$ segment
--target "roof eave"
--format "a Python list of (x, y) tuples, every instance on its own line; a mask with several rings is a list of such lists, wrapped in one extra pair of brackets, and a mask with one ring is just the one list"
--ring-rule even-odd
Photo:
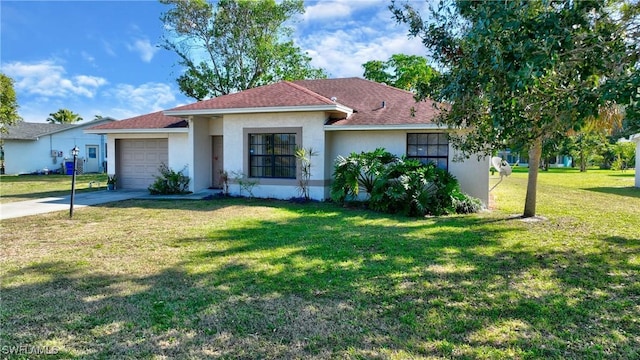
[(386, 130), (448, 130), (450, 129), (446, 126), (435, 124), (391, 124), (387, 125), (325, 125), (324, 128), (325, 131), (363, 131)]
[(325, 105), (288, 106), (270, 107), (235, 108), (215, 109), (178, 110), (168, 110), (163, 112), (167, 116), (186, 116), (209, 115), (245, 114), (252, 113), (265, 113), (288, 112), (301, 112), (324, 111), (337, 111), (348, 115), (353, 113), (353, 109), (339, 104), (329, 104)]
[(188, 128), (184, 127), (185, 128), (141, 128), (119, 129), (88, 129), (84, 130), (85, 133), (90, 134), (124, 134), (135, 133), (139, 134), (146, 133), (188, 133)]

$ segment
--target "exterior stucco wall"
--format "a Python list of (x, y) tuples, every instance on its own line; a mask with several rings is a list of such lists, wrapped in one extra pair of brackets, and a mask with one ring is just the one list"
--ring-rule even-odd
[(190, 143), (191, 149), (190, 148), (191, 159), (188, 165), (191, 176), (191, 181), (189, 185), (191, 191), (196, 191), (208, 188), (211, 184), (211, 138), (209, 134), (209, 119), (198, 119), (190, 121), (189, 132)]
[[(327, 132), (327, 145), (329, 161), (327, 161), (325, 170), (330, 177), (333, 170), (334, 162), (338, 155), (346, 157), (352, 152), (372, 151), (378, 148), (384, 148), (388, 151), (398, 156), (406, 155), (406, 141), (407, 133), (427, 132), (428, 131), (405, 130), (397, 130), (393, 131), (333, 131)], [(489, 176), (488, 177), (489, 158), (479, 160), (474, 156), (462, 162), (453, 162), (456, 152), (450, 144), (449, 149), (449, 172), (457, 178), (463, 191), (468, 194), (480, 199), (486, 205), (488, 204)]]
[(489, 179), (490, 157), (479, 158), (480, 160), (474, 155), (469, 158), (462, 161), (452, 161), (457, 154), (450, 144), (449, 149), (449, 172), (456, 177), (460, 185), (461, 190), (466, 193), (481, 200), (486, 207), (489, 203)]
[[(315, 199), (325, 199), (325, 183), (329, 176), (325, 176), (325, 143), (323, 125), (325, 121), (325, 112), (298, 112), (296, 113), (273, 113), (251, 114), (225, 115), (222, 125), (223, 129), (224, 167), (233, 180), (233, 173), (249, 174), (245, 166), (245, 159), (248, 159), (248, 148), (245, 144), (245, 129), (263, 129), (267, 132), (273, 132), (280, 128), (301, 128), (301, 139), (296, 139), (298, 147), (311, 148), (319, 155), (312, 157), (310, 196)], [(285, 199), (298, 196), (297, 181), (292, 179), (251, 179), (260, 182), (253, 190), (254, 195), (260, 197), (269, 197)], [(236, 195), (240, 193), (240, 188), (239, 184), (233, 184), (230, 188), (231, 193)]]
[(184, 175), (189, 176), (188, 160), (190, 157), (188, 135), (187, 133), (176, 133), (172, 134), (168, 134), (168, 166), (175, 171), (180, 171), (184, 169)]
[[(74, 146), (78, 146), (79, 150), (78, 160), (81, 161), (87, 156), (86, 151), (86, 145), (93, 145), (98, 146), (98, 157), (101, 165), (104, 159), (104, 145), (105, 141), (103, 135), (89, 134), (85, 134), (82, 128), (76, 128), (48, 135), (44, 135), (36, 140), (4, 140), (5, 164), (5, 174), (21, 174), (41, 171), (45, 168), (52, 170), (61, 169), (62, 165), (66, 159), (72, 159), (71, 150)], [(52, 149), (63, 153), (63, 157), (55, 157), (51, 156)]]

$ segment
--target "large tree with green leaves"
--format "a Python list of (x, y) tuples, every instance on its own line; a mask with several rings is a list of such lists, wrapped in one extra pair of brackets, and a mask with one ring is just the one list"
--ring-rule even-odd
[(385, 61), (379, 60), (372, 60), (367, 62), (362, 65), (365, 70), (363, 75), (366, 79), (387, 84), (394, 87), (410, 91), (417, 91), (417, 86), (420, 84), (424, 85), (429, 83), (436, 73), (434, 69), (429, 65), (425, 57), (415, 55), (395, 54)]
[(17, 102), (15, 90), (13, 84), (13, 79), (12, 79), (4, 74), (0, 73), (0, 132), (7, 132), (6, 126), (13, 125), (22, 120), (18, 113), (19, 106)]
[(176, 79), (183, 94), (198, 100), (227, 94), (282, 80), (290, 80), (326, 77), (325, 71), (310, 66), (311, 58), (293, 43), (291, 39), (292, 29), (285, 24), (295, 16), (304, 12), (303, 0), (284, 0), (280, 2), (273, 0), (220, 0), (214, 5), (205, 0), (159, 0), (171, 8), (161, 16), (166, 30), (162, 46), (178, 55), (180, 65), (184, 66), (184, 72)]
[[(625, 136), (640, 132), (640, 0), (623, 0), (615, 3), (613, 7), (619, 16), (619, 22), (624, 34), (627, 45), (626, 60), (619, 67), (617, 72), (612, 77), (608, 78), (605, 87), (607, 90), (606, 98), (619, 104), (625, 105), (625, 116), (623, 122), (622, 132), (618, 135)], [(628, 64), (632, 64), (632, 66), (625, 66)]]
[(47, 122), (52, 123), (57, 123), (62, 124), (78, 122), (84, 119), (78, 114), (68, 109), (60, 109), (54, 113), (50, 113), (48, 119), (47, 117)]
[(529, 149), (529, 170), (527, 191), (523, 215), (527, 217), (536, 216), (537, 177), (543, 142), (546, 138), (566, 134), (571, 129), (579, 129), (588, 118), (596, 114), (603, 100), (602, 82), (627, 65), (625, 54), (626, 47), (619, 24), (611, 18), (604, 0), (586, 1), (514, 1), (443, 1), (425, 18), (409, 3), (393, 3), (390, 8), (399, 22), (408, 24), (411, 35), (420, 37), (436, 62), (445, 70), (430, 86), (419, 88), (419, 95), (447, 103), (442, 109), (440, 121), (454, 129), (465, 129), (452, 138), (455, 146), (467, 155), (479, 153), (488, 155), (507, 144)]

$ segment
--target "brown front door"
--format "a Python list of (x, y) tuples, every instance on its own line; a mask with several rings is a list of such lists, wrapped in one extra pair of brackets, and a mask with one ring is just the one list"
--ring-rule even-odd
[(223, 136), (212, 136), (212, 188), (222, 188), (222, 185), (220, 181), (221, 177), (221, 172), (224, 171), (223, 158)]

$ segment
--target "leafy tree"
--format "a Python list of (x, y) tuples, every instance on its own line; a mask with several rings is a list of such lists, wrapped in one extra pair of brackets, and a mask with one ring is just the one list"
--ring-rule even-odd
[[(640, 1), (636, 0), (624, 0), (615, 4), (617, 12), (621, 15), (619, 21), (621, 27), (627, 44), (626, 59), (618, 67), (618, 71), (612, 76), (608, 78), (605, 87), (607, 90), (606, 99), (625, 105), (625, 115), (622, 130), (619, 134), (620, 137), (627, 137), (632, 134), (640, 132)], [(624, 66), (630, 64), (632, 66)]]
[(362, 65), (365, 70), (363, 75), (366, 79), (387, 84), (394, 87), (410, 91), (417, 91), (418, 84), (428, 84), (435, 75), (436, 71), (428, 65), (425, 57), (414, 55), (394, 54), (386, 61), (376, 60), (368, 61)]
[(6, 126), (13, 125), (22, 120), (18, 113), (19, 106), (17, 102), (15, 91), (13, 85), (13, 79), (1, 73), (0, 74), (0, 132), (7, 132)]
[(304, 12), (303, 0), (284, 0), (277, 3), (273, 0), (219, 0), (215, 6), (204, 0), (160, 0), (160, 2), (172, 7), (161, 18), (167, 30), (162, 46), (178, 55), (180, 64), (186, 69), (176, 80), (183, 94), (198, 100), (227, 94), (282, 80), (291, 80), (311, 78), (326, 78), (325, 71), (310, 66), (311, 58), (295, 46), (291, 39), (292, 29), (284, 24), (294, 16)]
[(572, 144), (572, 150), (570, 153), (577, 161), (580, 167), (580, 172), (585, 172), (590, 159), (596, 153), (604, 152), (607, 146), (607, 137), (611, 137), (616, 132), (623, 128), (623, 116), (620, 105), (608, 104), (599, 108), (597, 116), (588, 117), (582, 127), (577, 131), (570, 131), (569, 133)]
[(454, 129), (466, 129), (460, 135), (452, 137), (454, 145), (468, 156), (477, 152), (487, 155), (507, 144), (529, 148), (529, 174), (523, 217), (531, 217), (536, 215), (536, 196), (538, 171), (545, 137), (566, 134), (569, 129), (579, 129), (588, 117), (596, 114), (603, 97), (602, 79), (612, 75), (622, 66), (627, 66), (626, 48), (619, 25), (607, 13), (605, 0), (562, 2), (513, 0), (500, 2), (486, 1), (442, 1), (425, 20), (410, 3), (400, 4), (392, 3), (390, 8), (398, 21), (409, 25), (409, 34), (420, 38), (433, 55), (434, 60), (446, 70), (428, 86), (418, 88), (421, 99), (430, 96), (435, 100), (448, 103), (448, 107), (442, 107), (440, 121)]
[(54, 113), (50, 113), (47, 119), (48, 123), (57, 123), (61, 124), (78, 122), (84, 119), (77, 114), (68, 109), (60, 109)]

